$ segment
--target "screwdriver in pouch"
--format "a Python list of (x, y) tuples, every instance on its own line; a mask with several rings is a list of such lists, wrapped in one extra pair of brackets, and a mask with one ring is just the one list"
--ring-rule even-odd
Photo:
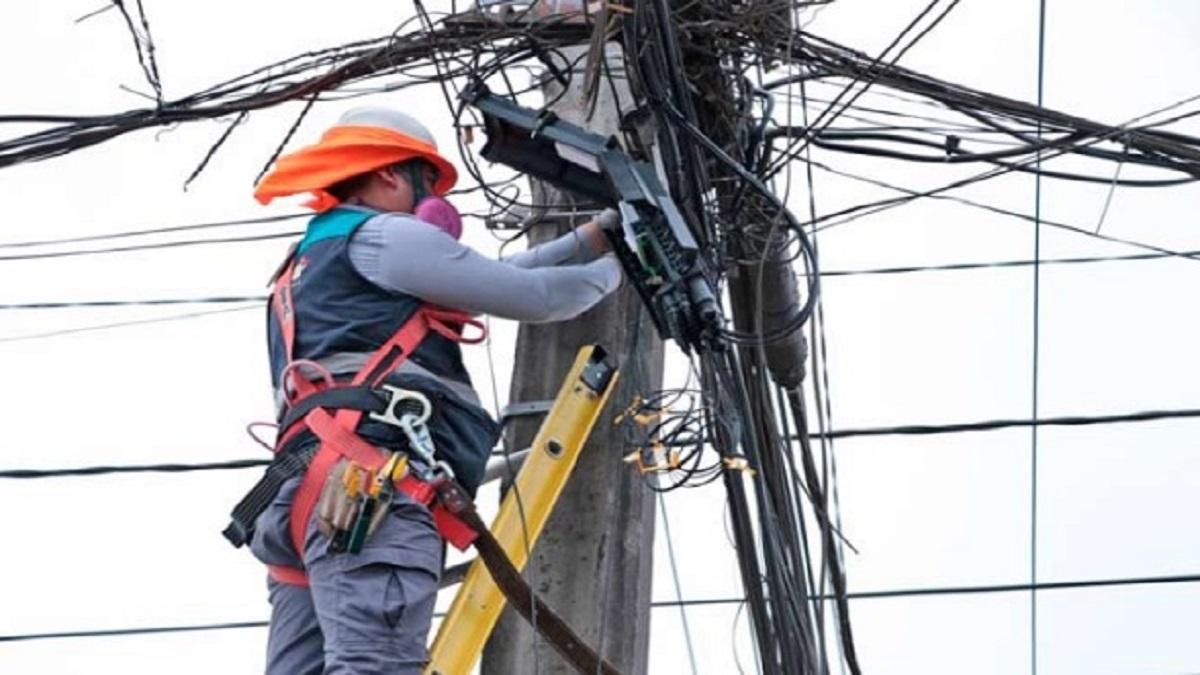
[(355, 463), (348, 462), (341, 477), (342, 494), (332, 501), (332, 514), (330, 519), (333, 530), (329, 550), (334, 553), (348, 551), (354, 525), (359, 519), (363, 505), (364, 485), (369, 475)]
[(371, 533), (376, 529), (386, 514), (395, 490), (395, 482), (403, 478), (407, 471), (407, 456), (399, 452), (393, 452), (387, 461), (361, 493), (358, 500), (359, 508), (353, 524), (350, 528), (345, 550), (350, 553), (359, 553)]

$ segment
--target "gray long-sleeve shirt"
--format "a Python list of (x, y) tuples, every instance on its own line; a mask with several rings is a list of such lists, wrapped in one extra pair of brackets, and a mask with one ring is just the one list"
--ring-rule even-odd
[(600, 255), (575, 232), (500, 260), (487, 258), (432, 225), (406, 214), (382, 213), (365, 222), (355, 233), (349, 245), (350, 260), (364, 277), (383, 288), (411, 294), (427, 302), (461, 310), (532, 323), (553, 322), (572, 318), (591, 308), (620, 285), (622, 272), (613, 255)]

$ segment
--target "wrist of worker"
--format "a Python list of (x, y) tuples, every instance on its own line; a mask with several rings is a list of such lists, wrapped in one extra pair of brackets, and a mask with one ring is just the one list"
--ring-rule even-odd
[(620, 228), (621, 220), (619, 212), (612, 208), (607, 208), (602, 211), (591, 221), (583, 226), (584, 235), (589, 241), (594, 251), (599, 254), (610, 252), (612, 248), (604, 231)]
[(611, 247), (600, 223), (596, 220), (592, 220), (579, 227), (577, 231), (582, 240), (595, 254), (600, 255), (610, 252)]

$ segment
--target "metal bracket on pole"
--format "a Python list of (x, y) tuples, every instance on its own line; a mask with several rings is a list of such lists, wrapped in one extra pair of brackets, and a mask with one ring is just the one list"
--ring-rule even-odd
[(536, 401), (531, 401), (511, 403), (507, 405), (502, 409), (499, 421), (501, 425), (505, 425), (512, 419), (518, 417), (538, 415), (550, 412), (555, 402), (550, 400), (540, 400)]
[[(605, 360), (605, 350), (595, 345), (582, 347), (531, 447), (531, 451), (490, 528), (516, 569), (523, 569), (532, 548), (547, 521), (618, 378), (617, 369)], [(474, 666), (505, 605), (505, 598), (481, 562), (477, 560), (470, 568), (431, 647), (431, 658), (424, 675), (465, 675)]]

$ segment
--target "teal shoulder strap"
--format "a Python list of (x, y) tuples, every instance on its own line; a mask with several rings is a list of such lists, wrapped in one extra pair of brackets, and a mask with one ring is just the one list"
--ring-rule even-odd
[(348, 236), (363, 223), (375, 215), (374, 213), (349, 209), (335, 208), (312, 218), (309, 223), (304, 237), (298, 245), (297, 253), (302, 253), (314, 244), (325, 239)]

